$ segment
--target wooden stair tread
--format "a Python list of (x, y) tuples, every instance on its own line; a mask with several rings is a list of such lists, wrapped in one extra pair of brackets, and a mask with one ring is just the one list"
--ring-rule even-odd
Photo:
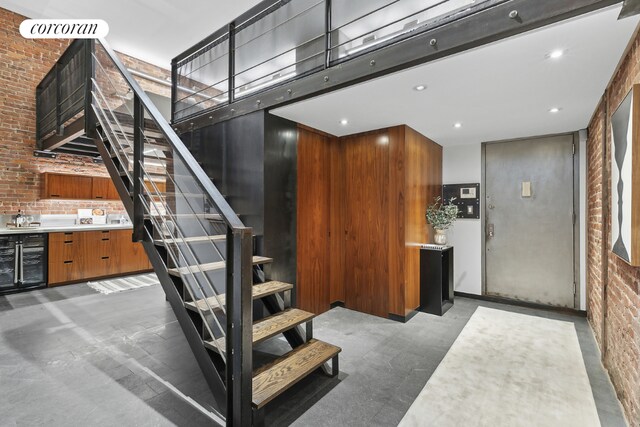
[(188, 237), (180, 239), (166, 239), (164, 240), (158, 239), (153, 242), (158, 245), (174, 244), (179, 243), (193, 243), (213, 241), (222, 241), (226, 240), (226, 235), (215, 235), (213, 236), (206, 236)]
[[(195, 273), (211, 271), (222, 270), (226, 267), (226, 261), (220, 261), (216, 262), (183, 267), (177, 268), (172, 268), (168, 269), (169, 274), (175, 276), (179, 276), (182, 274), (186, 274), (190, 272)], [(266, 264), (272, 262), (274, 259), (266, 257), (258, 256), (253, 256), (253, 265)]]
[[(289, 290), (293, 288), (293, 285), (288, 283), (277, 281), (268, 281), (268, 282), (257, 284), (252, 287), (252, 298), (255, 300), (271, 295)], [(185, 302), (185, 307), (192, 310), (197, 311), (197, 303), (202, 311), (207, 311), (209, 306), (214, 310), (220, 309), (219, 301), (222, 305), (226, 304), (226, 298), (225, 294), (221, 294), (217, 298), (211, 297), (207, 299), (208, 306), (204, 299), (197, 302)]]
[(273, 362), (255, 371), (253, 377), (253, 406), (258, 410), (329, 360), (338, 354), (341, 350), (340, 348), (316, 339), (312, 339), (308, 342), (277, 359)]
[[(254, 345), (266, 340), (285, 331), (289, 330), (312, 319), (316, 315), (299, 309), (293, 308), (283, 311), (257, 321), (253, 325), (253, 329), (252, 333)], [(226, 337), (222, 337), (214, 341), (208, 341), (204, 343), (212, 350), (217, 351), (226, 352)]]

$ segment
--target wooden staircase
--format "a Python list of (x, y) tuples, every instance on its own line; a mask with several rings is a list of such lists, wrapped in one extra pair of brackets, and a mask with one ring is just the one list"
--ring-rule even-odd
[[(112, 51), (103, 46), (107, 55), (95, 55), (114, 63), (97, 64), (96, 70), (112, 69), (119, 72), (128, 86), (121, 90), (134, 92), (134, 111), (129, 114), (112, 108), (114, 100), (105, 95), (119, 89), (111, 74), (91, 79), (93, 100), (92, 109), (96, 116), (96, 144), (134, 225), (134, 238), (142, 242), (197, 361), (229, 426), (261, 425), (264, 421), (264, 409), (267, 404), (320, 367), (330, 376), (338, 375), (340, 348), (313, 338), (313, 314), (290, 306), (293, 285), (275, 280), (253, 283), (252, 277), (268, 277), (268, 266), (273, 259), (253, 252), (252, 230), (246, 228), (211, 181), (120, 62)], [(263, 366), (253, 367), (253, 346), (283, 335), (291, 347), (290, 351)], [(253, 320), (253, 304), (260, 301), (269, 316)], [(145, 160), (155, 158), (154, 153), (161, 153), (162, 161), (153, 163), (151, 172), (145, 170)], [(101, 89), (101, 85), (110, 85), (109, 91)], [(145, 185), (150, 180), (162, 185)]]

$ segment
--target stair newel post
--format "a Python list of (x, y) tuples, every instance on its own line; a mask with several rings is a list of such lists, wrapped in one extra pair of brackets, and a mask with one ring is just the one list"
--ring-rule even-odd
[(232, 104), (235, 100), (235, 39), (236, 27), (235, 22), (231, 22), (228, 26), (229, 49), (228, 66), (228, 104)]
[(133, 168), (133, 241), (142, 241), (145, 235), (144, 224), (144, 207), (142, 201), (143, 164), (144, 160), (144, 137), (142, 127), (144, 119), (144, 106), (136, 93), (133, 102), (134, 127), (133, 132), (133, 155), (134, 159)]
[(95, 113), (92, 108), (92, 90), (93, 82), (92, 80), (95, 76), (95, 64), (93, 56), (95, 49), (95, 39), (86, 39), (83, 44), (85, 64), (85, 89), (84, 98), (85, 108), (84, 112), (85, 116), (85, 132), (87, 137), (92, 138), (97, 138), (96, 129), (97, 119)]
[(252, 426), (252, 337), (252, 259), (253, 241), (251, 228), (234, 228), (229, 227), (227, 233), (227, 264), (226, 268), (227, 318), (226, 344), (227, 354), (226, 382), (227, 386), (227, 425), (235, 427)]

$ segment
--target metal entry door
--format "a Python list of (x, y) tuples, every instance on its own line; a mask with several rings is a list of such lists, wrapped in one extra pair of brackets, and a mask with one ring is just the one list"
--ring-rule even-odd
[(485, 253), (486, 294), (548, 305), (575, 308), (574, 259), (574, 135), (563, 135), (550, 137), (485, 144)]

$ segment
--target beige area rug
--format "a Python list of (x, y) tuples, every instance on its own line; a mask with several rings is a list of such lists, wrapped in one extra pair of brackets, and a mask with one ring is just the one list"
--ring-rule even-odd
[(402, 427), (425, 426), (484, 426), (499, 427), (503, 426), (582, 427), (600, 426), (598, 415), (575, 329), (572, 323), (479, 307), (469, 321), (400, 423)]

